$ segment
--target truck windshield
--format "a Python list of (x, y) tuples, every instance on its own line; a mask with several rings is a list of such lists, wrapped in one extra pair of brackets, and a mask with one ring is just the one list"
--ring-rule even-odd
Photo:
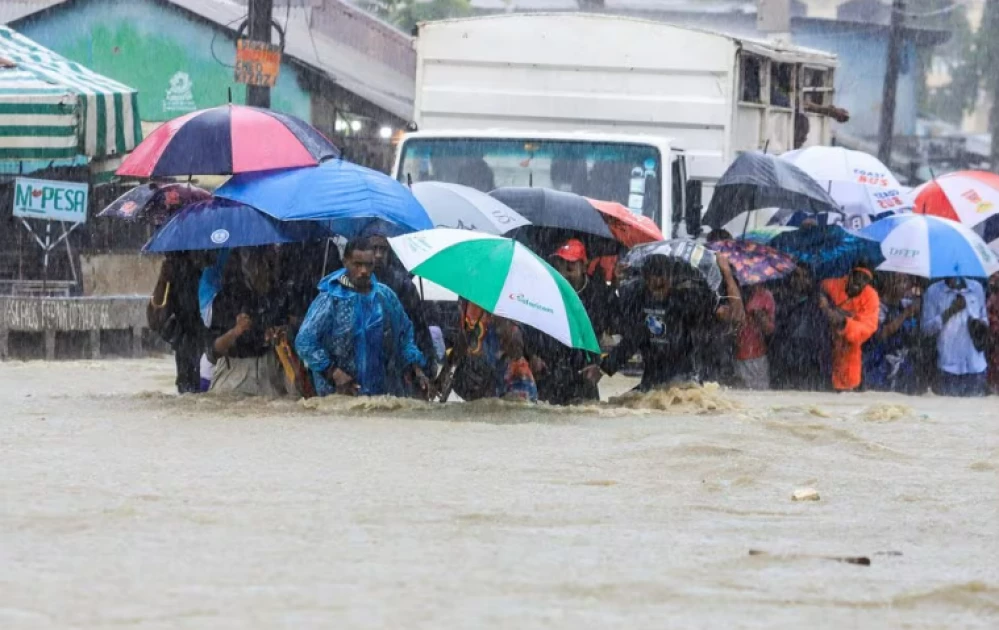
[(445, 139), (413, 138), (405, 141), (397, 175), (402, 182), (440, 181), (465, 185), (486, 192), (501, 187), (542, 187), (580, 194), (591, 198), (621, 203), (637, 214), (642, 214), (659, 223), (661, 219), (661, 155), (657, 148), (651, 145), (557, 140), (450, 138)]

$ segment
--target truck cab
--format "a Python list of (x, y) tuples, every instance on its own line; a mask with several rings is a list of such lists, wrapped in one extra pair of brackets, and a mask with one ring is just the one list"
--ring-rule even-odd
[(635, 213), (652, 219), (667, 236), (699, 232), (699, 212), (696, 186), (688, 186), (685, 154), (668, 139), (650, 136), (580, 132), (541, 132), (495, 129), (415, 132), (404, 135), (398, 147), (394, 175), (401, 182), (439, 181), (465, 185), (486, 192), (502, 187), (542, 187), (569, 192), (597, 199), (621, 203)]

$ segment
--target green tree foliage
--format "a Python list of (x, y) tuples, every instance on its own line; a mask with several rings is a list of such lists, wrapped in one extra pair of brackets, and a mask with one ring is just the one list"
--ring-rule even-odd
[(972, 31), (964, 8), (959, 6), (953, 10), (934, 17), (934, 23), (926, 26), (948, 30), (951, 36), (948, 42), (933, 52), (935, 58), (947, 66), (951, 79), (950, 84), (925, 92), (923, 106), (925, 112), (948, 122), (959, 124), (965, 114), (974, 110), (978, 102), (980, 91), (987, 88), (987, 84), (996, 73), (988, 71), (991, 66), (987, 63), (989, 48), (995, 44), (987, 34), (988, 29), (983, 27), (976, 33)]
[(365, 10), (394, 25), (406, 32), (411, 32), (419, 22), (466, 16), (471, 12), (470, 0), (363, 0), (357, 4)]

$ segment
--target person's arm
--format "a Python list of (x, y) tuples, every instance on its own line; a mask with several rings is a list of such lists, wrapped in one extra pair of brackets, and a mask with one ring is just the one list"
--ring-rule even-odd
[(339, 393), (348, 393), (354, 378), (336, 364), (334, 356), (328, 351), (323, 342), (323, 335), (332, 328), (334, 315), (334, 301), (328, 294), (322, 293), (314, 301), (308, 311), (295, 339), (295, 351), (309, 370), (334, 385)]
[(929, 288), (926, 293), (923, 300), (923, 309), (921, 326), (923, 333), (929, 336), (933, 336), (939, 334), (943, 327), (944, 321), (942, 315), (945, 309), (944, 304), (946, 294), (941, 291), (935, 284)]
[(211, 351), (215, 358), (227, 356), (240, 337), (252, 328), (253, 324), (252, 318), (248, 315), (244, 313), (239, 313), (236, 317), (236, 321), (234, 326), (220, 336), (216, 337), (212, 344)]
[(169, 314), (168, 306), (172, 282), (173, 266), (171, 258), (165, 258), (161, 266), (158, 278), (147, 307), (147, 319), (148, 327), (154, 331), (159, 331), (165, 322)]
[(884, 323), (880, 328), (877, 334), (878, 339), (883, 340), (890, 338), (899, 332), (905, 324), (906, 321), (913, 317), (918, 317), (920, 313), (921, 301), (917, 299), (893, 320)]
[[(644, 337), (647, 333), (644, 322), (624, 326), (621, 331), (622, 339), (601, 362), (600, 367), (607, 374), (612, 376), (641, 348)], [(630, 313), (626, 315), (632, 321), (639, 317), (638, 313)]]
[(731, 323), (737, 328), (745, 322), (745, 312), (740, 289), (732, 271), (729, 261), (725, 255), (719, 254), (716, 259), (721, 272), (726, 293), (727, 303), (716, 310), (716, 315), (719, 320)]
[(873, 289), (867, 288), (861, 296), (854, 300), (856, 311), (845, 316), (843, 326), (840, 333), (846, 341), (852, 344), (862, 344), (877, 332), (880, 307), (880, 299)]

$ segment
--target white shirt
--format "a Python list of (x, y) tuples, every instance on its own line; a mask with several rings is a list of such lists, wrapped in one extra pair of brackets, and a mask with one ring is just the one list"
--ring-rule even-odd
[[(986, 355), (975, 348), (968, 327), (968, 321), (973, 318), (988, 323), (984, 291), (980, 283), (973, 280), (967, 280), (965, 288), (957, 290), (948, 287), (944, 281), (938, 281), (929, 287), (924, 298), (922, 327), (925, 334), (937, 335), (938, 367), (941, 371), (954, 375), (979, 374), (985, 372), (987, 368)], [(963, 295), (966, 302), (966, 308), (954, 315), (944, 325), (942, 315), (950, 306), (958, 295)]]

